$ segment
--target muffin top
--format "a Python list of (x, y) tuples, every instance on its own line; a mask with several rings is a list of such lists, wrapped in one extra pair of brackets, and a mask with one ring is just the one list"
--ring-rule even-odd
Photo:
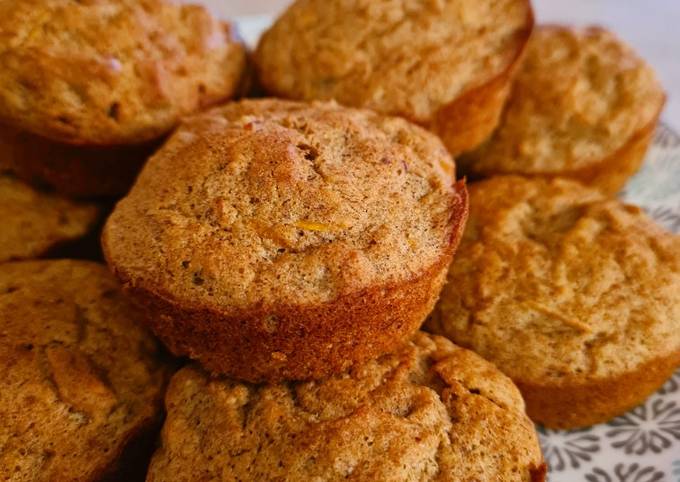
[(12, 481), (97, 480), (116, 459), (127, 440), (155, 419), (160, 412), (160, 399), (166, 371), (157, 362), (157, 344), (149, 334), (136, 324), (138, 314), (123, 297), (116, 282), (104, 266), (84, 261), (32, 261), (0, 265), (0, 430), (0, 472)]
[(637, 133), (655, 123), (664, 102), (664, 92), (651, 67), (630, 48), (608, 31), (594, 27), (579, 30), (556, 26), (545, 26), (536, 29), (527, 49), (527, 56), (517, 77), (499, 127), (493, 136), (478, 150), (469, 156), (471, 168), (478, 172), (505, 173), (554, 173), (585, 168), (602, 161), (622, 147)]
[(0, 217), (2, 224), (0, 231), (0, 262), (11, 260), (39, 257), (55, 245), (85, 235), (96, 220), (99, 210), (95, 204), (78, 203), (36, 190), (8, 174), (0, 173)]
[(470, 219), (431, 323), (433, 329), (476, 351), (496, 364), (515, 381), (527, 383), (556, 384), (608, 378), (635, 370), (643, 363), (674, 355), (680, 348), (680, 239), (659, 227), (637, 207), (625, 205), (571, 181), (529, 179), (508, 176), (495, 178), (470, 186)]
[(470, 90), (485, 84), (499, 76), (513, 65), (522, 51), (533, 24), (530, 3), (526, 0), (420, 0), (415, 2), (406, 0), (361, 0), (350, 2), (342, 0), (298, 0), (291, 5), (261, 39), (255, 57), (261, 83), (269, 92), (295, 99), (334, 99), (343, 104), (370, 108), (385, 113), (401, 115), (420, 123), (428, 123), (439, 110)]
[(235, 41), (231, 27), (211, 17), (203, 7), (190, 5), (178, 6), (164, 0), (91, 0), (83, 1), (61, 0), (0, 0), (0, 121), (7, 124), (59, 141), (76, 144), (111, 145), (143, 142), (162, 135), (175, 126), (181, 116), (198, 108), (230, 97), (236, 89), (245, 60), (244, 48)]
[(333, 103), (310, 104), (272, 100), (253, 100), (233, 103), (189, 119), (148, 162), (128, 196), (117, 205), (104, 230), (103, 245), (109, 263), (123, 281), (189, 307), (207, 307), (220, 311), (257, 307), (314, 305), (370, 287), (411, 280), (450, 255), (466, 214), (466, 192), (463, 184), (454, 185), (454, 163), (439, 140), (433, 135), (401, 119), (381, 116), (372, 112), (341, 107)]
[(534, 427), (524, 413), (524, 404), (516, 387), (493, 366), (473, 353), (455, 346), (447, 340), (420, 332), (398, 351), (354, 368), (345, 374), (315, 382), (250, 385), (223, 378), (211, 378), (196, 365), (184, 368), (173, 378), (166, 396), (167, 418), (162, 433), (161, 446), (152, 460), (147, 480), (195, 480), (199, 472), (202, 480), (289, 480), (426, 481), (483, 480), (528, 481), (541, 472), (542, 457)]

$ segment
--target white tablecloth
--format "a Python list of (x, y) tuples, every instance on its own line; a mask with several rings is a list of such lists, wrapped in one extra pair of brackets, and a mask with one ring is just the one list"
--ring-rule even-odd
[[(677, 129), (680, 129), (680, 0), (534, 0), (537, 18), (541, 22), (570, 22), (578, 25), (599, 24), (610, 28), (635, 47), (656, 69), (669, 95), (663, 119)], [(288, 0), (201, 0), (217, 13), (226, 18), (247, 15), (260, 15), (261, 17), (242, 19), (246, 36), (252, 40), (258, 28), (267, 23), (269, 17), (277, 13), (288, 4)]]

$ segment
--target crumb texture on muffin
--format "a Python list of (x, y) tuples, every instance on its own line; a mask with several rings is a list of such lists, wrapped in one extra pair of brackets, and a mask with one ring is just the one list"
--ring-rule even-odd
[(0, 8), (0, 118), (2, 122), (57, 141), (78, 144), (106, 145), (142, 142), (158, 137), (173, 127), (181, 116), (198, 108), (231, 97), (236, 90), (245, 62), (244, 46), (235, 41), (232, 27), (211, 17), (203, 7), (192, 5), (179, 6), (164, 0), (100, 0), (81, 2), (66, 0), (1, 0)]
[(263, 36), (256, 51), (255, 59), (261, 83), (271, 93), (295, 99), (334, 99), (343, 104), (371, 108), (380, 112), (404, 116), (419, 123), (428, 124), (441, 108), (451, 103), (465, 93), (490, 81), (509, 69), (516, 61), (531, 29), (532, 17), (529, 2), (522, 0), (475, 1), (443, 0), (413, 2), (404, 0), (364, 0), (353, 2), (338, 0), (300, 0), (293, 3)]
[(99, 210), (95, 204), (78, 203), (36, 190), (9, 175), (0, 173), (0, 217), (2, 224), (0, 231), (0, 262), (39, 257), (43, 255), (51, 248), (59, 243), (79, 238), (86, 235), (96, 220)]
[(154, 456), (147, 478), (148, 482), (203, 480), (279, 480), (442, 481), (474, 480), (527, 481), (542, 470), (543, 460), (533, 426), (524, 413), (524, 404), (515, 386), (493, 366), (476, 355), (453, 345), (447, 340), (420, 332), (397, 352), (354, 368), (350, 372), (317, 382), (250, 385), (223, 378), (210, 378), (196, 364), (183, 369), (172, 379), (166, 398), (168, 414), (162, 433), (161, 447)]
[(556, 26), (543, 26), (536, 29), (529, 43), (525, 60), (517, 76), (499, 126), (491, 138), (479, 149), (465, 158), (465, 166), (473, 172), (484, 174), (514, 173), (519, 174), (566, 174), (598, 164), (621, 149), (637, 134), (645, 130), (652, 131), (664, 102), (664, 92), (651, 67), (630, 48), (611, 33), (601, 28), (576, 29)]
[(460, 186), (454, 186), (454, 163), (441, 143), (431, 134), (403, 120), (326, 103), (307, 104), (270, 100), (237, 102), (190, 119), (147, 164), (129, 195), (121, 201), (107, 223), (103, 238), (107, 259), (122, 280), (188, 306), (210, 307), (222, 313), (263, 306), (315, 305), (367, 288), (413, 279), (452, 254), (452, 241), (460, 228), (463, 198)]
[(157, 360), (158, 344), (146, 331), (135, 323), (139, 315), (124, 298), (117, 283), (102, 265), (79, 261), (30, 261), (3, 264), (0, 268), (0, 428), (0, 472), (5, 480), (14, 481), (97, 480), (109, 469), (129, 440), (156, 421), (159, 415), (165, 371)]
[[(617, 402), (613, 387), (610, 391), (612, 411), (630, 408), (629, 404), (639, 402), (662, 383), (680, 360), (680, 239), (659, 227), (638, 208), (605, 197), (596, 191), (567, 180), (543, 180), (509, 176), (493, 178), (470, 187), (470, 218), (459, 249), (459, 255), (451, 270), (429, 327), (491, 360), (521, 386), (562, 388), (562, 397), (568, 397), (570, 388), (593, 386), (589, 400), (608, 397), (596, 387), (618, 379), (616, 390), (627, 387), (625, 378), (658, 360), (659, 374), (648, 371), (651, 386), (630, 386)], [(592, 415), (603, 417), (608, 413), (603, 401), (602, 412)], [(578, 412), (580, 407), (564, 408), (569, 412)]]

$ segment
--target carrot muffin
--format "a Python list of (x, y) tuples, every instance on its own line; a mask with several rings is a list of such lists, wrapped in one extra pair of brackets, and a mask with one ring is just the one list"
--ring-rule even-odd
[(524, 411), (524, 404), (516, 387), (492, 365), (473, 353), (455, 346), (447, 340), (420, 332), (407, 344), (394, 353), (352, 368), (349, 372), (319, 381), (253, 385), (222, 378), (212, 378), (196, 365), (183, 368), (172, 380), (165, 399), (168, 415), (162, 433), (161, 448), (154, 454), (146, 482), (242, 480), (406, 481), (543, 481), (545, 476), (545, 467), (534, 428)]
[(452, 266), (441, 299), (429, 323), (429, 328), (482, 355), (496, 365), (516, 382), (526, 399), (528, 414), (536, 421), (555, 428), (571, 428), (603, 422), (635, 406), (662, 385), (680, 363), (680, 238), (661, 229), (637, 207), (626, 205), (572, 181), (521, 178), (508, 176), (473, 184), (470, 189), (470, 218), (455, 262)]
[(113, 471), (123, 450), (134, 439), (157, 424), (161, 409), (161, 400), (166, 371), (158, 361), (158, 344), (137, 322), (140, 315), (123, 296), (117, 283), (104, 266), (89, 262), (64, 260), (19, 262), (0, 265), (0, 410), (0, 471), (5, 481), (94, 481)]
[(261, 39), (255, 55), (255, 61), (261, 84), (270, 94), (297, 99), (334, 99), (346, 105), (369, 108), (387, 114), (400, 115), (429, 128), (439, 135), (453, 155), (474, 148), (487, 138), (497, 124), (513, 76), (533, 27), (533, 17), (529, 0), (441, 0), (425, 2), (394, 1), (390, 2), (327, 0), (298, 0), (291, 5)]
[(491, 138), (478, 150), (464, 157), (465, 171), (479, 175), (514, 174), (569, 177), (598, 188), (607, 194), (615, 194), (639, 168), (653, 135), (665, 98), (663, 89), (650, 66), (626, 45), (609, 32), (601, 28), (576, 29), (554, 26), (539, 27), (529, 44), (526, 59), (515, 83), (499, 127)]
[(236, 91), (245, 61), (244, 47), (234, 39), (232, 27), (211, 17), (203, 7), (190, 5), (178, 6), (164, 0), (99, 0), (95, 2), (75, 2), (68, 0), (0, 0), (0, 144), (8, 146), (10, 155), (1, 161), (26, 179), (34, 177), (74, 195), (98, 195), (117, 194), (127, 188), (135, 172), (160, 138), (174, 128), (180, 117), (204, 106), (230, 98)]
[(152, 328), (174, 353), (196, 358), (210, 370), (250, 381), (316, 378), (345, 369), (351, 363), (381, 355), (413, 335), (431, 310), (439, 293), (468, 213), (465, 185), (455, 183), (454, 162), (436, 136), (401, 119), (324, 103), (309, 104), (274, 100), (235, 102), (188, 120), (148, 162), (129, 195), (120, 202), (105, 225), (102, 246), (110, 266), (136, 301), (146, 308)]
[(2, 224), (0, 231), (0, 262), (11, 260), (40, 257), (57, 245), (80, 238), (87, 234), (93, 226), (98, 216), (99, 210), (97, 205), (78, 203), (36, 190), (10, 175), (0, 172), (0, 217)]

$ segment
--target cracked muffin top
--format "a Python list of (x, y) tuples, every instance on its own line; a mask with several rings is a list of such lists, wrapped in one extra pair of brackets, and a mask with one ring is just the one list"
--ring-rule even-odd
[(441, 108), (451, 103), (465, 93), (489, 82), (511, 68), (522, 51), (533, 22), (530, 4), (524, 0), (482, 0), (472, 1), (450, 0), (363, 0), (351, 2), (339, 0), (298, 0), (292, 4), (263, 36), (256, 51), (255, 59), (261, 84), (271, 93), (294, 99), (334, 99), (343, 104), (369, 108), (385, 113), (399, 115), (426, 125)]
[(128, 196), (117, 205), (104, 230), (103, 245), (109, 263), (122, 281), (185, 305), (236, 311), (254, 306), (307, 305), (331, 301), (341, 295), (413, 279), (452, 254), (454, 239), (465, 219), (465, 186), (454, 184), (454, 162), (436, 136), (401, 119), (385, 117), (372, 112), (341, 107), (333, 103), (301, 103), (273, 100), (235, 102), (189, 119), (148, 162)]
[(559, 384), (606, 379), (635, 370), (641, 364), (680, 353), (680, 238), (659, 227), (638, 208), (605, 197), (596, 191), (567, 180), (542, 180), (508, 176), (494, 178), (470, 186), (470, 218), (431, 324), (431, 328), (492, 361), (518, 383)]
[(455, 346), (446, 339), (419, 332), (412, 340), (395, 352), (354, 368), (345, 374), (314, 382), (252, 385), (221, 378), (212, 378), (195, 365), (184, 368), (173, 378), (166, 396), (167, 417), (162, 433), (161, 446), (152, 460), (147, 481), (232, 480), (274, 480), (439, 481), (481, 480), (518, 481), (542, 480), (543, 462), (534, 427), (524, 413), (524, 404), (516, 387), (492, 365), (473, 353)]
[(76, 202), (36, 190), (10, 175), (0, 172), (0, 218), (3, 224), (0, 234), (0, 262), (18, 259), (35, 258), (43, 255), (51, 248), (60, 243), (78, 238), (86, 234), (92, 226), (99, 213), (99, 208), (93, 204)]
[(9, 481), (97, 480), (114, 462), (129, 439), (155, 421), (159, 415), (165, 371), (157, 360), (158, 346), (154, 339), (136, 323), (139, 316), (124, 298), (117, 283), (103, 265), (81, 261), (33, 261), (3, 264), (0, 268), (0, 443), (0, 473)]
[(164, 134), (176, 125), (180, 117), (201, 107), (231, 97), (236, 90), (245, 62), (245, 50), (234, 38), (232, 27), (211, 17), (203, 7), (190, 5), (178, 6), (164, 0), (91, 0), (83, 1), (61, 0), (0, 0), (0, 122), (65, 143), (96, 145), (126, 144), (147, 141)]
[(664, 102), (665, 94), (652, 68), (629, 47), (608, 31), (595, 27), (580, 29), (555, 26), (544, 26), (536, 29), (529, 43), (525, 60), (517, 76), (499, 127), (492, 137), (478, 150), (470, 154), (466, 160), (475, 172), (488, 173), (545, 174), (582, 169), (602, 161), (622, 147), (637, 133), (655, 123)]

